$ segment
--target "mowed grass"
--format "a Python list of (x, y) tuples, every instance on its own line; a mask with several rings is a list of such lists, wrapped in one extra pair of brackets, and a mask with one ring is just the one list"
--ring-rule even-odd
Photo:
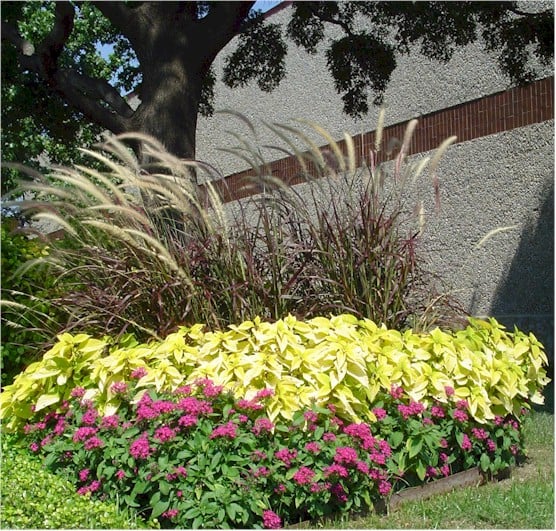
[(340, 529), (403, 529), (407, 528), (420, 529), (433, 529), (437, 528), (450, 529), (554, 529), (554, 417), (552, 413), (535, 411), (529, 417), (524, 425), (529, 456), (527, 462), (513, 471), (511, 478), (498, 482), (492, 482), (479, 487), (469, 487), (457, 489), (450, 493), (419, 501), (407, 502), (388, 515), (382, 516), (374, 514), (360, 518), (343, 519), (332, 524), (332, 527)]

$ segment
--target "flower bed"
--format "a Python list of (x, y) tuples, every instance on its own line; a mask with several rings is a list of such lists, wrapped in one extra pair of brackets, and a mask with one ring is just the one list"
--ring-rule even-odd
[(38, 422), (27, 424), (24, 429), (31, 451), (44, 454), (46, 465), (71, 479), (80, 494), (112, 499), (116, 497), (151, 518), (159, 518), (163, 526), (186, 528), (253, 527), (276, 527), (347, 511), (368, 508), (397, 490), (453, 474), (480, 464), (483, 469), (495, 471), (517, 462), (524, 455), (517, 417), (496, 418), (492, 426), (480, 427), (470, 419), (466, 400), (453, 400), (453, 390), (447, 387), (448, 404), (434, 404), (429, 408), (411, 400), (399, 386), (382, 396), (374, 412), (378, 420), (374, 424), (346, 422), (337, 417), (334, 407), (312, 409), (297, 413), (291, 422), (274, 423), (266, 416), (264, 405), (272, 396), (272, 390), (262, 390), (250, 400), (237, 399), (206, 378), (194, 385), (181, 387), (171, 393), (146, 393), (136, 404), (132, 403), (134, 384), (114, 383), (112, 389), (122, 400), (118, 415), (101, 416), (90, 401), (83, 399), (84, 388), (74, 388), (70, 401), (57, 413), (49, 413)]
[(44, 455), (46, 465), (71, 480), (80, 494), (123, 502), (147, 518), (158, 518), (163, 527), (278, 527), (337, 513), (369, 508), (402, 489), (430, 482), (477, 466), (490, 475), (519, 462), (525, 454), (520, 426), (531, 401), (540, 401), (542, 387), (548, 382), (545, 371), (546, 357), (534, 336), (507, 332), (495, 322), (472, 320), (468, 329), (451, 333), (435, 330), (428, 334), (401, 333), (349, 316), (300, 322), (291, 317), (276, 323), (246, 322), (225, 332), (203, 334), (201, 326), (183, 329), (160, 342), (140, 345), (129, 336), (116, 344), (86, 336), (65, 334), (41, 362), (32, 365), (2, 392), (2, 415), (11, 429), (21, 428), (31, 451)]

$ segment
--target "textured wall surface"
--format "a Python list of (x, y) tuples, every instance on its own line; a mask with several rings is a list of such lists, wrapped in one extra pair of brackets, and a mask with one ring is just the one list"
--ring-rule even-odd
[[(290, 42), (286, 59), (286, 76), (277, 89), (269, 93), (262, 92), (254, 82), (243, 88), (231, 89), (218, 82), (215, 89), (215, 109), (230, 109), (242, 113), (257, 126), (258, 144), (279, 144), (276, 136), (263, 128), (262, 122), (290, 123), (297, 119), (313, 121), (328, 130), (334, 138), (340, 139), (344, 132), (356, 134), (374, 130), (377, 123), (379, 109), (371, 105), (369, 114), (362, 119), (353, 119), (342, 113), (342, 98), (336, 93), (331, 76), (327, 70), (323, 44), (316, 55), (310, 55)], [(415, 47), (410, 56), (400, 56), (385, 94), (387, 110), (385, 125), (393, 124), (506, 89), (511, 86), (510, 80), (499, 70), (494, 56), (482, 50), (478, 43), (456, 50), (451, 60), (445, 64), (425, 58)], [(238, 119), (229, 115), (216, 114), (211, 117), (199, 117), (196, 158), (214, 165), (225, 175), (247, 168), (245, 162), (217, 149), (237, 144), (228, 131), (251, 136), (247, 127)], [(236, 45), (234, 39), (219, 55), (215, 63), (215, 71), (219, 79), (224, 59)], [(287, 8), (269, 18), (270, 23), (287, 24), (292, 8)], [(553, 69), (539, 69), (539, 79), (553, 74)], [(284, 154), (266, 150), (269, 159), (281, 158)], [(314, 140), (319, 144), (327, 144), (326, 140), (313, 134)]]
[[(441, 185), (441, 211), (434, 213), (432, 186), (430, 180), (422, 180), (420, 190), (412, 192), (424, 198), (428, 220), (422, 248), (432, 268), (442, 275), (465, 308), (474, 315), (492, 315), (508, 326), (517, 326), (538, 335), (553, 358), (554, 322), (554, 122), (551, 120), (453, 145), (447, 152), (438, 169)], [(238, 144), (226, 131), (244, 134), (259, 145), (279, 143), (275, 135), (264, 129), (262, 122), (290, 123), (297, 118), (316, 122), (328, 130), (334, 139), (341, 139), (344, 131), (355, 134), (374, 130), (379, 110), (373, 107), (366, 119), (356, 121), (341, 113), (341, 100), (335, 91), (322, 53), (311, 57), (291, 43), (287, 59), (287, 76), (277, 90), (268, 94), (262, 93), (255, 85), (232, 90), (219, 83), (216, 88), (215, 107), (232, 109), (243, 114), (257, 126), (257, 139), (240, 120), (227, 114), (199, 119), (197, 158), (215, 165), (224, 176), (247, 168), (245, 162), (215, 149)], [(442, 64), (426, 59), (418, 51), (400, 59), (385, 96), (387, 112), (385, 125), (393, 124), (510, 88), (510, 82), (500, 71), (493, 56), (481, 50), (477, 44), (456, 51), (450, 63)], [(271, 22), (287, 22), (289, 8), (271, 17)], [(503, 227), (514, 228), (494, 233), (480, 248), (476, 244), (490, 231)], [(269, 160), (282, 158), (285, 154), (270, 150), (262, 150)], [(539, 78), (553, 75), (553, 68), (539, 72)], [(328, 142), (313, 133), (312, 137), (319, 146)]]

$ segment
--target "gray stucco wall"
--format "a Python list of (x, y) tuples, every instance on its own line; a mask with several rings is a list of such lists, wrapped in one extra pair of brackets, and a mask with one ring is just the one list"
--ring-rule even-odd
[[(424, 180), (419, 193), (425, 200), (428, 221), (422, 248), (433, 270), (441, 274), (466, 309), (474, 315), (496, 317), (507, 326), (534, 332), (545, 345), (549, 356), (553, 359), (554, 339), (554, 122), (550, 121), (454, 145), (445, 154), (438, 170), (441, 183), (441, 211), (435, 214), (430, 183)], [(313, 58), (291, 44), (287, 59), (287, 77), (276, 91), (265, 95), (255, 86), (231, 90), (219, 83), (216, 88), (215, 108), (232, 108), (242, 113), (257, 126), (257, 145), (278, 144), (277, 138), (261, 126), (262, 122), (290, 123), (297, 118), (314, 121), (329, 131), (333, 138), (341, 139), (344, 131), (353, 134), (374, 130), (379, 111), (375, 107), (364, 120), (352, 120), (341, 112), (341, 99), (335, 92), (322, 52)], [(510, 82), (500, 71), (493, 56), (481, 50), (480, 45), (471, 45), (457, 51), (451, 61), (443, 65), (425, 58), (417, 51), (400, 59), (385, 95), (387, 110), (385, 126), (510, 88)], [(216, 149), (237, 144), (226, 131), (235, 131), (249, 136), (248, 130), (240, 120), (229, 116), (217, 115), (210, 118), (200, 118), (196, 153), (200, 160), (211, 163), (225, 175), (246, 169), (244, 162)], [(490, 230), (514, 225), (511, 230), (495, 233), (480, 249), (475, 246)], [(286, 22), (289, 15), (287, 9), (271, 18), (271, 22)], [(263, 150), (269, 160), (281, 158), (283, 154)], [(233, 41), (217, 60), (217, 73), (223, 57), (234, 46)], [(551, 68), (539, 71), (539, 78), (554, 74)], [(324, 139), (312, 134), (312, 138), (319, 144), (327, 144)]]
[[(286, 59), (286, 76), (277, 89), (269, 93), (262, 92), (254, 82), (243, 88), (230, 89), (220, 82), (215, 87), (215, 109), (232, 109), (243, 114), (257, 126), (258, 145), (277, 144), (276, 136), (260, 127), (262, 122), (290, 123), (297, 119), (312, 121), (323, 127), (335, 138), (340, 139), (344, 132), (355, 134), (371, 131), (376, 127), (379, 109), (371, 105), (370, 113), (362, 119), (353, 119), (342, 113), (342, 102), (334, 87), (332, 78), (327, 69), (324, 52), (326, 41), (321, 45), (316, 55), (310, 55), (290, 42)], [(415, 46), (409, 56), (400, 56), (385, 94), (384, 102), (387, 108), (385, 125), (399, 123), (441, 109), (488, 95), (512, 87), (509, 78), (502, 73), (493, 54), (487, 53), (478, 43), (456, 50), (451, 60), (445, 64), (425, 58)], [(229, 131), (248, 135), (248, 129), (241, 121), (229, 115), (216, 114), (211, 117), (200, 117), (197, 131), (197, 159), (214, 165), (225, 175), (247, 169), (245, 163), (217, 149), (237, 145)], [(235, 38), (218, 56), (214, 66), (219, 79), (224, 59), (237, 46)], [(269, 22), (286, 26), (292, 9), (289, 7), (269, 18)], [(538, 68), (538, 79), (554, 74), (553, 69)], [(281, 154), (268, 150), (263, 150), (270, 160), (281, 158)], [(309, 135), (319, 144), (328, 143), (322, 138), (308, 130)], [(338, 33), (334, 27), (326, 33), (329, 38)]]

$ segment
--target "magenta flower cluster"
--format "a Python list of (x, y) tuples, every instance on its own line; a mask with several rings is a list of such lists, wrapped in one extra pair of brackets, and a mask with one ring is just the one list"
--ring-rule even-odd
[[(517, 417), (497, 417), (492, 423), (480, 425), (472, 420), (467, 401), (453, 399), (454, 389), (445, 388), (445, 401), (428, 406), (409, 399), (401, 386), (394, 386), (377, 398), (373, 422), (352, 422), (339, 416), (334, 405), (298, 412), (291, 423), (272, 422), (265, 414), (265, 400), (272, 395), (272, 389), (261, 389), (252, 398), (238, 400), (207, 378), (160, 395), (145, 392), (136, 403), (131, 402), (135, 381), (146, 375), (146, 369), (135, 369), (129, 382), (115, 382), (110, 389), (123, 400), (118, 414), (102, 416), (85, 397), (85, 389), (74, 388), (71, 403), (64, 403), (59, 411), (40, 415), (23, 429), (31, 450), (53, 456), (48, 461), (75, 482), (77, 492), (105, 498), (117, 497), (164, 521), (164, 526), (195, 527), (264, 527), (270, 529), (366, 504), (385, 496), (402, 487), (436, 479), (480, 463), (491, 468), (513, 463), (523, 453)], [(216, 488), (220, 489), (217, 502), (208, 502), (202, 515), (195, 496), (208, 496)], [(214, 515), (207, 509), (214, 506)]]

